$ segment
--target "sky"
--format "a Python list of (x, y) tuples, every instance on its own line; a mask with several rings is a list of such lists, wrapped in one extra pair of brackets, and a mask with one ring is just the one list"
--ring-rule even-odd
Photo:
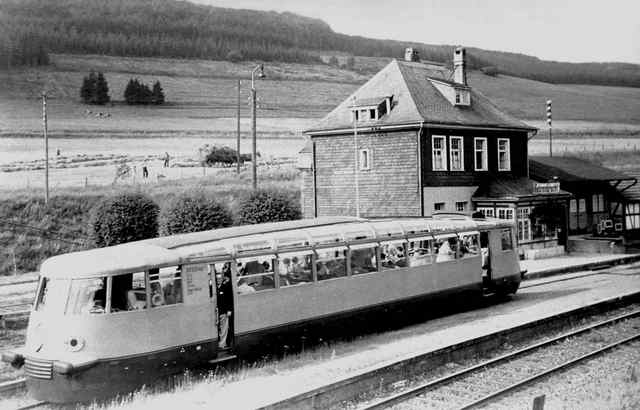
[(193, 2), (223, 7), (283, 11), (287, 11), (324, 20), (337, 32), (374, 38), (414, 41), (430, 44), (444, 44), (470, 46), (494, 50), (518, 52), (549, 60), (576, 62), (596, 61), (601, 62), (611, 61), (640, 63), (640, 1), (635, 0), (544, 0), (540, 1), (530, 0), (342, 0), (189, 0)]

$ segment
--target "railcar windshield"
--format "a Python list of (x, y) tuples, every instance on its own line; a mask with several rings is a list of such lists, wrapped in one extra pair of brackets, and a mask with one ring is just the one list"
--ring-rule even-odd
[(93, 278), (89, 279), (76, 279), (71, 281), (71, 287), (66, 313), (69, 314), (100, 314), (105, 313), (106, 305), (106, 278)]
[(62, 313), (66, 302), (69, 285), (69, 280), (65, 279), (54, 279), (42, 276), (35, 311), (58, 312)]

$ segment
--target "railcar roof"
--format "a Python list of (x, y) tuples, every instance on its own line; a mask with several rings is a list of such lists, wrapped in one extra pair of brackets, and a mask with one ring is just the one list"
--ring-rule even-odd
[(149, 239), (142, 242), (170, 249), (174, 249), (191, 245), (234, 238), (237, 237), (262, 234), (296, 229), (300, 229), (352, 222), (367, 221), (364, 219), (353, 217), (322, 217), (318, 218), (279, 222), (266, 223), (251, 225), (238, 226), (213, 230)]
[[(44, 261), (41, 267), (41, 272), (44, 276), (58, 278), (77, 278), (113, 275), (144, 270), (152, 266), (175, 265), (187, 262), (190, 251), (203, 250), (210, 243), (213, 250), (222, 241), (228, 243), (236, 237), (239, 243), (243, 237), (249, 238), (264, 234), (273, 234), (294, 230), (304, 230), (310, 232), (322, 227), (337, 225), (346, 227), (360, 224), (373, 232), (377, 232), (376, 226), (381, 227), (380, 223), (396, 225), (400, 228), (396, 232), (410, 233), (414, 226), (422, 225), (435, 235), (442, 232), (489, 229), (512, 226), (509, 222), (497, 219), (473, 219), (457, 216), (443, 216), (435, 218), (391, 218), (370, 220), (352, 217), (327, 217), (233, 227), (207, 231), (156, 238), (109, 247), (69, 253), (52, 257)], [(375, 236), (378, 240), (386, 238), (382, 231)], [(343, 231), (338, 228), (337, 232)]]
[(140, 242), (135, 242), (114, 246), (64, 254), (52, 257), (44, 261), (40, 269), (42, 275), (53, 278), (65, 279), (111, 275), (141, 271), (151, 266), (162, 265), (181, 264), (181, 258), (179, 253), (159, 246)]

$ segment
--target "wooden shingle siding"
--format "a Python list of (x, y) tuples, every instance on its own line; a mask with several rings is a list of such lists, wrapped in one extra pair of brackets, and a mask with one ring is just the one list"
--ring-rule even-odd
[(311, 218), (315, 217), (315, 202), (313, 187), (313, 169), (309, 170), (302, 171), (302, 173), (301, 205), (302, 215), (303, 218)]
[[(370, 149), (371, 169), (359, 171), (360, 211), (362, 217), (381, 216), (415, 216), (421, 214), (418, 174), (417, 135), (414, 131), (379, 134), (358, 134), (358, 149)], [(316, 149), (316, 178), (317, 216), (338, 215), (355, 215), (354, 144), (353, 134), (344, 136), (313, 137)], [(309, 211), (311, 204), (305, 199), (305, 216), (314, 213)], [(310, 191), (305, 184), (304, 197)]]

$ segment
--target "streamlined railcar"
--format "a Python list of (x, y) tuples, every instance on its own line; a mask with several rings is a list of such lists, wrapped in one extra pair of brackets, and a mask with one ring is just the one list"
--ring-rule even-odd
[[(259, 344), (271, 337), (316, 326), (331, 320), (349, 321), (377, 309), (392, 309), (407, 303), (421, 303), (439, 296), (471, 292), (515, 293), (521, 280), (512, 224), (496, 219), (475, 219), (459, 216), (445, 216), (437, 218), (423, 218), (370, 220), (342, 217), (324, 218), (236, 227), (153, 239), (51, 257), (41, 264), (39, 285), (29, 321), (25, 347), (3, 353), (2, 359), (24, 369), (30, 394), (38, 399), (53, 402), (87, 401), (113, 395), (202, 364), (233, 359), (239, 354), (260, 348)], [(230, 281), (228, 294), (221, 298), (215, 282)]]

